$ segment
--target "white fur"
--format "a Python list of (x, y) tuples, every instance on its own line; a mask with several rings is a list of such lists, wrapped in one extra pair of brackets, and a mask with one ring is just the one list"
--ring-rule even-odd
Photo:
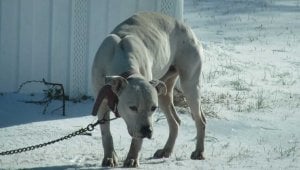
[[(180, 120), (176, 113), (173, 103), (173, 88), (178, 77), (179, 77), (183, 92), (191, 109), (192, 114), (197, 130), (197, 137), (196, 148), (190, 157), (193, 159), (203, 159), (205, 128), (205, 118), (200, 105), (200, 76), (202, 63), (201, 58), (203, 54), (201, 45), (189, 27), (182, 23), (170, 17), (155, 13), (138, 13), (117, 26), (103, 42), (98, 50), (94, 60), (92, 71), (92, 77), (95, 94), (107, 83), (111, 83), (113, 88), (119, 97), (118, 109), (122, 118), (125, 120), (129, 133), (132, 137), (132, 142), (130, 150), (124, 163), (125, 167), (134, 167), (139, 165), (138, 155), (141, 148), (143, 137), (151, 137), (153, 108), (159, 106), (165, 114), (167, 118), (170, 132), (169, 137), (163, 149), (159, 149), (154, 155), (155, 158), (169, 157), (173, 149), (178, 132), (178, 128), (180, 124)], [(104, 150), (103, 166), (115, 166), (117, 163), (117, 157), (114, 148), (109, 126), (109, 122), (101, 126), (102, 139)], [(98, 114), (99, 119), (105, 118), (109, 118), (109, 109), (104, 101), (101, 105)], [(127, 80), (117, 75), (133, 69), (137, 73), (132, 75)], [(156, 88), (149, 82), (154, 79), (159, 79), (158, 83), (154, 83)], [(105, 82), (106, 76), (112, 76), (109, 82)]]

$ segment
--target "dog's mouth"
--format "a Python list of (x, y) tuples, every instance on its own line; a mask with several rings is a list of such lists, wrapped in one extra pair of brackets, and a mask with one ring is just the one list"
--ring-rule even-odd
[(128, 132), (129, 133), (131, 137), (136, 138), (142, 139), (145, 138), (151, 139), (153, 134), (153, 129), (152, 125), (148, 125), (138, 126), (136, 125), (134, 128), (127, 126)]
[(142, 135), (142, 138), (146, 138), (151, 139), (152, 137), (152, 131), (151, 133), (145, 134)]
[(139, 134), (135, 132), (129, 132), (130, 136), (133, 138), (139, 139), (143, 139), (144, 138), (143, 135)]
[(152, 137), (152, 132), (148, 134), (144, 134), (136, 132), (129, 132), (130, 136), (133, 138), (142, 139), (146, 138), (151, 139)]
[(153, 137), (151, 136), (131, 136), (134, 138), (138, 139), (142, 139), (146, 138), (151, 139)]

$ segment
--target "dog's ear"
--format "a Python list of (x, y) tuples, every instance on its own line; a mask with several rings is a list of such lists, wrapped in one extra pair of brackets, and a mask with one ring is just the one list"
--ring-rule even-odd
[(126, 79), (120, 76), (106, 76), (105, 79), (105, 84), (107, 84), (111, 85), (113, 92), (117, 94), (117, 95), (120, 94), (121, 91), (127, 86), (128, 82)]
[(167, 91), (167, 87), (166, 87), (165, 83), (159, 80), (152, 80), (151, 79), (150, 84), (156, 88), (158, 95), (166, 95)]

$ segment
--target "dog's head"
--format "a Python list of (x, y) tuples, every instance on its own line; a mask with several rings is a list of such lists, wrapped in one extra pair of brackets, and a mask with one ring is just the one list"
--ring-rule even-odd
[(131, 77), (127, 79), (120, 76), (110, 76), (106, 78), (106, 83), (111, 85), (113, 92), (118, 95), (119, 102), (117, 107), (120, 115), (125, 121), (127, 126), (128, 131), (131, 136), (135, 138), (145, 138), (143, 137), (151, 138), (153, 130), (152, 121), (152, 115), (156, 110), (158, 106), (158, 95), (166, 95), (166, 86), (163, 82), (158, 80), (154, 80), (149, 82), (141, 77)]

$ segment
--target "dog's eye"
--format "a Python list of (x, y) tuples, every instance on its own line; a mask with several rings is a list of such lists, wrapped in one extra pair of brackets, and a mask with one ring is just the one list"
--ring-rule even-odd
[(136, 106), (130, 106), (130, 108), (129, 106), (130, 110), (137, 112), (136, 111), (138, 110)]
[(152, 113), (153, 112), (157, 109), (157, 106), (152, 106), (151, 109)]

